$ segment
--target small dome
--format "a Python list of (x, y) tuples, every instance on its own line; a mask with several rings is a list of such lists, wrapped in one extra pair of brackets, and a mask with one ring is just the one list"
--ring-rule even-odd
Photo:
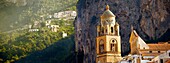
[(114, 17), (116, 16), (109, 10), (109, 5), (106, 6), (106, 11), (102, 14), (101, 18)]

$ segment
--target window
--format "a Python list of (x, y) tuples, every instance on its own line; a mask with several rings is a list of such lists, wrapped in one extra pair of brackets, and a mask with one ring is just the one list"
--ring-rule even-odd
[(113, 52), (117, 51), (116, 50), (116, 40), (111, 40), (110, 46), (110, 50)]
[(160, 53), (160, 51), (157, 52)]
[(111, 27), (111, 33), (113, 33), (113, 27)]
[(149, 53), (152, 53), (152, 51), (149, 51)]
[(115, 49), (114, 44), (111, 44), (111, 51), (115, 51)]
[(105, 30), (106, 32), (107, 34), (107, 29)]
[(103, 44), (99, 46), (100, 50), (99, 50), (101, 54), (104, 50), (104, 44)]
[(144, 59), (143, 56), (142, 59)]
[(101, 39), (99, 43), (99, 51), (101, 54), (104, 50), (104, 41)]
[(160, 63), (163, 63), (163, 59), (160, 59)]
[(129, 63), (133, 62), (131, 61), (133, 60), (128, 60)]
[(102, 35), (104, 32), (104, 28), (102, 26), (101, 33)]

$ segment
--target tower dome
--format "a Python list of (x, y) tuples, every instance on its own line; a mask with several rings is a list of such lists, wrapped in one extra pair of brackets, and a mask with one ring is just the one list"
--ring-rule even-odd
[(109, 9), (109, 5), (106, 6), (106, 11), (103, 13), (101, 17), (102, 19), (111, 17), (115, 17), (115, 16)]
[(105, 25), (110, 25), (114, 26), (116, 21), (115, 18), (116, 17), (109, 9), (109, 5), (106, 5), (106, 9), (103, 14), (102, 14), (100, 18), (101, 18), (101, 22), (102, 26)]

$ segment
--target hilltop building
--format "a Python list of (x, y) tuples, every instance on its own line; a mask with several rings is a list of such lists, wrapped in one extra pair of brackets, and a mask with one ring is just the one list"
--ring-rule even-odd
[(62, 12), (54, 13), (54, 18), (60, 19), (64, 19), (62, 18), (66, 19), (64, 20), (75, 19), (76, 15), (77, 15), (76, 11), (64, 11)]
[(52, 25), (51, 23), (52, 21), (51, 20), (47, 20), (45, 23), (46, 27), (48, 28), (53, 32), (57, 32), (59, 29), (59, 25)]
[(28, 26), (29, 28), (28, 32), (35, 32), (39, 31), (40, 26), (41, 26), (40, 22), (36, 21), (35, 21), (33, 25), (30, 25)]
[(33, 23), (32, 28), (40, 28), (41, 26), (41, 22), (37, 21), (34, 21), (34, 25)]
[(116, 21), (115, 18), (116, 16), (109, 10), (109, 6), (107, 4), (106, 9), (106, 11), (102, 14), (100, 23), (97, 27), (97, 31), (96, 46), (96, 53), (97, 51), (96, 63), (116, 63), (120, 61), (122, 59), (121, 54), (121, 38), (119, 34), (119, 25)]

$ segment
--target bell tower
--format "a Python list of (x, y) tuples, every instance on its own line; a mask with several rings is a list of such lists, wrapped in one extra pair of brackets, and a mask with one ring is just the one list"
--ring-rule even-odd
[(119, 25), (116, 21), (115, 18), (116, 16), (109, 10), (109, 6), (107, 4), (106, 9), (103, 14), (102, 14), (100, 18), (101, 20), (100, 19), (100, 23), (97, 27), (97, 31), (96, 44), (96, 51), (97, 55), (96, 59), (96, 63), (116, 63), (120, 61), (122, 59), (121, 54), (121, 38), (119, 34)]

